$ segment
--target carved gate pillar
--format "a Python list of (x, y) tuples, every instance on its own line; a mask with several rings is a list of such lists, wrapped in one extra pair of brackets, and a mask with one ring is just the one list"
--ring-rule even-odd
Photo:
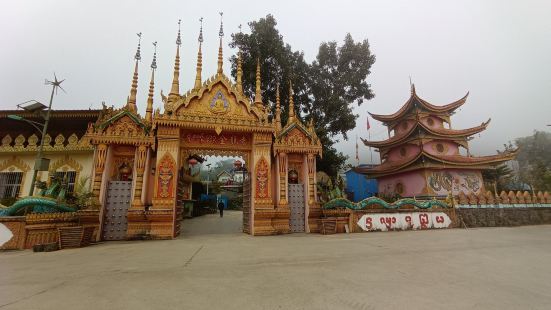
[(270, 235), (276, 233), (276, 231), (272, 224), (272, 220), (275, 214), (275, 210), (271, 190), (271, 153), (272, 133), (253, 133), (252, 159), (251, 171), (252, 201), (251, 224), (252, 235)]
[(147, 213), (151, 226), (150, 234), (155, 238), (172, 238), (178, 235), (180, 231), (181, 210), (176, 206), (176, 196), (179, 161), (180, 161), (180, 132), (179, 128), (173, 127), (159, 127), (157, 131), (158, 142), (154, 184), (153, 206)]
[(310, 153), (305, 155), (305, 166), (307, 174), (305, 176), (305, 183), (307, 201), (305, 213), (305, 216), (307, 220), (306, 231), (309, 232), (319, 232), (318, 221), (321, 215), (321, 211), (320, 206), (317, 200), (316, 175), (316, 158), (315, 154)]
[(276, 183), (276, 205), (274, 217), (272, 220), (272, 224), (277, 233), (290, 233), (289, 224), (289, 220), (290, 212), (288, 204), (288, 154), (281, 152), (276, 154), (275, 158), (276, 166), (276, 175), (274, 180)]
[(107, 155), (107, 150), (108, 148), (106, 144), (100, 144), (96, 146), (95, 155), (94, 167), (93, 186), (93, 191), (94, 197), (99, 198), (102, 186), (102, 178), (105, 166)]
[(134, 186), (134, 196), (131, 208), (134, 209), (139, 209), (143, 208), (142, 196), (143, 182), (144, 174), (146, 163), (148, 147), (141, 144), (136, 150), (135, 156), (136, 170), (136, 178)]

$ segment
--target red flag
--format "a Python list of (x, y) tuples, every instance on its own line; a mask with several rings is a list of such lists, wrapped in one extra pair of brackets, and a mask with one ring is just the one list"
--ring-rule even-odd
[(369, 116), (367, 116), (366, 121), (367, 126), (367, 130), (369, 130), (370, 129)]

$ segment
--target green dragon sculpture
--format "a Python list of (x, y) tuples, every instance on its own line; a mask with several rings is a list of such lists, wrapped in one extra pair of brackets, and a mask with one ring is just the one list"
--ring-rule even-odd
[(74, 212), (78, 210), (67, 205), (66, 200), (66, 196), (67, 186), (66, 182), (62, 182), (59, 178), (54, 177), (53, 176), (49, 187), (46, 186), (46, 182), (37, 182), (37, 188), (40, 188), (39, 196), (31, 196), (22, 198), (9, 207), (4, 209), (0, 209), (0, 216), (15, 216), (29, 209), (31, 213), (43, 213), (66, 212)]
[(448, 204), (442, 201), (433, 199), (433, 200), (424, 201), (420, 201), (415, 199), (409, 198), (400, 199), (393, 203), (389, 203), (377, 197), (370, 197), (356, 203), (355, 203), (345, 198), (337, 198), (333, 199), (322, 205), (322, 209), (330, 209), (345, 208), (353, 210), (360, 210), (365, 209), (374, 205), (379, 206), (385, 209), (398, 209), (404, 206), (408, 205), (412, 205), (417, 208), (424, 209), (428, 209), (434, 207), (449, 208)]

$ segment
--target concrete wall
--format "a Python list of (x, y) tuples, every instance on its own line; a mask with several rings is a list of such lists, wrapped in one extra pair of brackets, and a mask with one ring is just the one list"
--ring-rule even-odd
[(455, 210), (458, 217), (458, 223), (459, 227), (489, 227), (512, 226), (530, 225), (551, 224), (551, 207), (531, 207), (527, 208), (459, 208)]

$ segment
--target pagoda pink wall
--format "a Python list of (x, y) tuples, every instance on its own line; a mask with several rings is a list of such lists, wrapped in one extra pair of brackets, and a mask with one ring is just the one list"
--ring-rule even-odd
[[(432, 141), (427, 143), (423, 145), (424, 151), (430, 154), (441, 155), (455, 155), (459, 154), (459, 148), (457, 144), (453, 142), (446, 141), (440, 140), (435, 140), (437, 141)], [(444, 152), (440, 154), (437, 150), (436, 145), (440, 143), (444, 146)]]
[[(405, 145), (397, 146), (389, 151), (387, 157), (388, 155), (387, 160), (394, 162), (397, 161), (401, 161), (407, 158), (411, 158), (419, 154), (420, 149), (418, 146), (409, 144)], [(405, 156), (400, 155), (400, 149), (403, 148), (407, 151), (406, 152)]]
[(422, 170), (418, 170), (416, 171), (400, 173), (395, 175), (377, 178), (378, 184), (378, 189), (380, 194), (392, 195), (397, 193), (396, 188), (397, 184), (402, 184), (403, 192), (398, 194), (403, 197), (411, 197), (421, 195), (426, 189), (426, 180), (424, 174)]

